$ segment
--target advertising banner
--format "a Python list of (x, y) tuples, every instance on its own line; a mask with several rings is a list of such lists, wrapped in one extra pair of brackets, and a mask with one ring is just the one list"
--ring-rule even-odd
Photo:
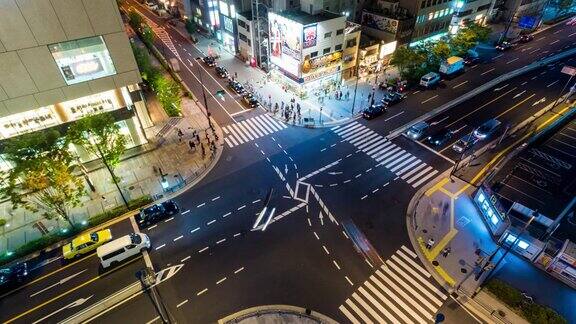
[(398, 20), (393, 19), (366, 12), (362, 13), (361, 25), (387, 32), (391, 33), (396, 34), (398, 27)]
[(304, 38), (303, 47), (304, 49), (316, 46), (317, 42), (317, 24), (312, 24), (314, 25), (308, 25), (303, 28), (303, 40)]
[(269, 36), (270, 42), (270, 58), (271, 62), (283, 70), (299, 78), (299, 69), (301, 58), (302, 44), (301, 40), (302, 36), (302, 25), (286, 18), (273, 13), (269, 13), (269, 24), (270, 32)]

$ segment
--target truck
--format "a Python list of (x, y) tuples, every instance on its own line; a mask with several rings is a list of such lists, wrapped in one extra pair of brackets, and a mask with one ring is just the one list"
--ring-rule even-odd
[(452, 56), (443, 61), (440, 66), (439, 72), (446, 77), (450, 77), (462, 72), (464, 72), (464, 59), (460, 57), (454, 56)]

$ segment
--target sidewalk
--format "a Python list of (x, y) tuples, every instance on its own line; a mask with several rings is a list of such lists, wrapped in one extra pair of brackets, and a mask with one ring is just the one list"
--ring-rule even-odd
[[(372, 75), (369, 79), (361, 78), (358, 83), (356, 94), (355, 108), (352, 112), (352, 107), (356, 78), (345, 81), (341, 88), (343, 96), (348, 92), (348, 100), (336, 100), (333, 94), (328, 94), (322, 101), (314, 95), (306, 99), (295, 99), (301, 106), (301, 122), (297, 117), (293, 123), (291, 117), (289, 122), (299, 126), (326, 127), (348, 122), (351, 118), (358, 117), (363, 109), (368, 106), (368, 96), (372, 91), (377, 76)], [(276, 103), (281, 106), (282, 102), (289, 104), (291, 99), (295, 98), (293, 94), (285, 89), (278, 83), (271, 80), (265, 72), (259, 68), (252, 67), (232, 53), (227, 51), (214, 40), (197, 34), (198, 42), (193, 45), (206, 54), (210, 51), (219, 55), (218, 64), (227, 68), (231, 76), (238, 75), (238, 81), (244, 84), (250, 84), (263, 106), (271, 116), (283, 122), (287, 122), (280, 110), (275, 114), (271, 112), (269, 107), (274, 107)], [(378, 82), (385, 81), (387, 77), (394, 77), (398, 74), (394, 69), (390, 68), (378, 76)], [(173, 28), (187, 39), (188, 34), (183, 23), (179, 22)], [(376, 84), (375, 97), (377, 102), (383, 97), (384, 92), (378, 89)], [(313, 118), (312, 122), (305, 124), (303, 118)]]
[(337, 322), (330, 318), (320, 313), (300, 307), (285, 305), (265, 305), (246, 309), (225, 317), (225, 318), (218, 320), (218, 324), (235, 324), (239, 323), (246, 324), (273, 324), (279, 323), (310, 324), (336, 324)]
[[(183, 118), (169, 118), (154, 96), (146, 94), (146, 102), (153, 126), (143, 129), (149, 142), (128, 150), (114, 172), (120, 179), (120, 186), (127, 200), (132, 200), (149, 194), (155, 201), (169, 194), (189, 187), (205, 175), (216, 162), (221, 153), (223, 135), (221, 129), (213, 122), (219, 139), (216, 153), (211, 155), (207, 145), (206, 130), (211, 141), (215, 139), (208, 125), (208, 120), (197, 104), (189, 98), (182, 97)], [(12, 251), (26, 243), (39, 238), (43, 235), (40, 229), (44, 227), (51, 233), (66, 231), (69, 225), (65, 220), (57, 219), (50, 220), (44, 219), (40, 213), (33, 213), (23, 209), (13, 210), (9, 201), (0, 202), (0, 214), (8, 223), (0, 229), (0, 255)], [(70, 210), (71, 219), (77, 224), (86, 225), (90, 217), (123, 204), (121, 197), (111, 180), (108, 172), (100, 161), (93, 161), (86, 164), (90, 177), (97, 191), (92, 192), (86, 183), (86, 194), (82, 200), (83, 206)], [(207, 155), (203, 157), (198, 143), (193, 136), (193, 131), (197, 131), (201, 140), (206, 149)], [(192, 151), (187, 143), (192, 139), (196, 144), (196, 150)], [(181, 139), (177, 133), (177, 128), (183, 131), (184, 135)]]

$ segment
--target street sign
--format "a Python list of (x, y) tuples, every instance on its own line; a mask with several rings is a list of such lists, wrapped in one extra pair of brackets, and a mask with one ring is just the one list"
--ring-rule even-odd
[(576, 68), (571, 66), (566, 65), (562, 68), (561, 72), (565, 74), (567, 74), (571, 76), (575, 76), (576, 74)]

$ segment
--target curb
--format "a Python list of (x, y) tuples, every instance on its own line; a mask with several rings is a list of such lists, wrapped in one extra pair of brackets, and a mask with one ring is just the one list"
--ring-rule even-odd
[(267, 305), (248, 308), (225, 317), (217, 321), (218, 324), (231, 324), (252, 317), (259, 317), (265, 314), (276, 313), (296, 315), (300, 317), (305, 317), (309, 319), (314, 320), (320, 323), (337, 324), (338, 322), (325, 315), (306, 308), (288, 305), (280, 305)]
[(361, 118), (361, 114), (357, 114), (352, 117), (345, 118), (331, 122), (323, 123), (320, 125), (316, 124), (316, 123), (312, 125), (296, 124), (287, 123), (281, 118), (276, 116), (276, 115), (266, 111), (265, 113), (272, 118), (286, 125), (297, 127), (314, 129), (329, 128), (341, 125), (343, 125)]

